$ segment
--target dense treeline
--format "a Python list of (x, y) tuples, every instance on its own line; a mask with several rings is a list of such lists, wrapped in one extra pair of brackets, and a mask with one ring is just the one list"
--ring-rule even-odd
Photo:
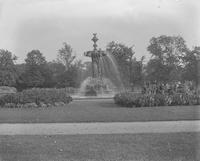
[(127, 88), (133, 85), (142, 85), (146, 82), (161, 82), (163, 83), (179, 81), (183, 82), (188, 81), (192, 81), (195, 85), (197, 82), (200, 69), (198, 62), (200, 55), (200, 47), (195, 47), (191, 49), (188, 48), (184, 39), (180, 36), (168, 36), (163, 35), (151, 38), (148, 45), (147, 50), (151, 56), (147, 63), (144, 63), (145, 57), (143, 56), (140, 60), (136, 60), (134, 56), (135, 53), (132, 47), (128, 47), (122, 44), (113, 42), (109, 43), (106, 49), (113, 54), (116, 59), (118, 63), (120, 73), (124, 83)]
[(19, 90), (36, 87), (41, 88), (48, 88), (55, 87), (59, 88), (68, 87), (79, 87), (80, 77), (81, 70), (83, 70), (83, 65), (80, 61), (76, 60), (74, 54), (73, 56), (73, 51), (70, 45), (64, 43), (62, 48), (58, 52), (57, 60), (51, 62), (47, 62), (45, 58), (42, 53), (38, 50), (33, 50), (28, 53), (25, 60), (25, 63), (21, 64), (15, 64), (17, 57), (10, 52), (6, 50), (0, 50), (0, 86), (14, 86)]
[[(187, 80), (197, 82), (198, 78), (198, 58), (200, 55), (200, 47), (195, 47), (192, 49), (188, 48), (184, 39), (179, 36), (167, 36), (163, 35), (161, 36), (151, 38), (147, 50), (151, 55), (151, 57), (146, 64), (144, 62), (145, 58), (143, 56), (139, 61), (135, 57), (135, 53), (133, 47), (129, 47), (121, 43), (113, 42), (108, 43), (106, 50), (114, 57), (123, 83), (126, 88), (135, 85), (141, 85), (145, 81), (157, 81), (162, 82), (183, 81)], [(9, 51), (2, 49), (0, 51), (0, 86), (14, 86), (19, 90), (36, 87), (47, 88), (55, 87), (59, 88), (70, 87), (79, 87), (83, 79), (90, 75), (91, 71), (91, 62), (83, 62), (79, 60), (74, 56), (72, 47), (68, 44), (64, 43), (62, 48), (58, 50), (57, 59), (48, 63), (43, 55), (39, 50), (33, 50), (28, 53), (25, 60), (25, 63), (21, 64), (16, 64), (17, 57)], [(109, 76), (111, 80), (115, 73), (106, 73), (105, 71), (104, 75)]]

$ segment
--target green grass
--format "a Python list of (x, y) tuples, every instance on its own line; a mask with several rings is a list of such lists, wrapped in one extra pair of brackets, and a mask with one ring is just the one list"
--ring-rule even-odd
[(134, 161), (199, 161), (200, 159), (199, 147), (200, 139), (200, 133), (175, 133), (171, 134), (136, 134), (132, 135), (128, 134), (120, 135), (122, 134), (110, 135), (84, 135), (66, 136), (62, 135), (56, 136), (0, 136), (0, 161), (53, 161), (80, 160), (84, 161), (89, 160), (96, 161), (100, 161), (104, 160), (109, 161), (129, 161), (127, 160)]
[(200, 119), (200, 106), (191, 106), (157, 107), (131, 108), (122, 107), (115, 105), (113, 99), (103, 99), (99, 100), (84, 100), (74, 101), (65, 107), (40, 108), (20, 109), (14, 108), (0, 108), (0, 123), (45, 123), (58, 122), (56, 123), (63, 122), (116, 122), (121, 121), (119, 122), (134, 121), (142, 121), (177, 120), (195, 120)]

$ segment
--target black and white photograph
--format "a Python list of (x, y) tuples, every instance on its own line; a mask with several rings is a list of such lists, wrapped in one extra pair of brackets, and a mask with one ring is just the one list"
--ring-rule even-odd
[(0, 0), (0, 161), (200, 161), (200, 1), (196, 0)]

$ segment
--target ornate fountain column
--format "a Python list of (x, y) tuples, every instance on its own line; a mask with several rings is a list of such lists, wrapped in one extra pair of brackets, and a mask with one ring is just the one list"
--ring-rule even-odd
[(102, 78), (102, 72), (100, 64), (100, 61), (101, 57), (106, 55), (105, 51), (102, 51), (100, 48), (98, 51), (97, 47), (97, 43), (98, 39), (96, 35), (98, 34), (94, 33), (93, 36), (94, 37), (90, 40), (92, 40), (94, 44), (93, 45), (93, 50), (91, 51), (84, 52), (84, 55), (90, 57), (91, 57), (92, 63), (92, 77), (95, 78)]

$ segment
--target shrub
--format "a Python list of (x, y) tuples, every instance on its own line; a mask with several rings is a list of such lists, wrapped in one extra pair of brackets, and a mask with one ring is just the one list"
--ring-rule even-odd
[(25, 103), (25, 105), (24, 103), (22, 107), (25, 108), (35, 108), (40, 107), (35, 103)]
[(7, 93), (16, 93), (17, 92), (16, 88), (7, 86), (0, 86), (0, 93), (4, 93), (2, 94)]
[(130, 107), (134, 107), (132, 106), (136, 105), (136, 101), (141, 94), (129, 92), (122, 92), (124, 93), (119, 93), (114, 96), (114, 100), (116, 104), (123, 106)]
[(15, 106), (15, 104), (13, 103), (6, 103), (4, 106), (4, 107), (9, 108), (14, 108)]
[(188, 94), (186, 93), (175, 93), (171, 95), (161, 94), (139, 94), (128, 92), (124, 92), (122, 93), (116, 94), (114, 98), (115, 103), (122, 106), (131, 107), (135, 106), (136, 107), (143, 107), (162, 106), (168, 106), (185, 105), (199, 105), (200, 103), (200, 95), (193, 93)]
[(17, 92), (16, 88), (12, 87), (4, 86), (0, 86), (0, 97), (1, 97), (7, 94), (16, 93)]
[(73, 100), (72, 99), (68, 94), (65, 89), (54, 89), (50, 88), (44, 89), (34, 88), (32, 89), (24, 90), (24, 91), (16, 93), (10, 94), (5, 95), (0, 98), (0, 106), (4, 106), (9, 103), (11, 103), (15, 105), (15, 107), (21, 107), (21, 105), (25, 105), (27, 107), (37, 107), (34, 105), (41, 106), (51, 106), (55, 104), (55, 102), (63, 102), (63, 104), (66, 104)]

